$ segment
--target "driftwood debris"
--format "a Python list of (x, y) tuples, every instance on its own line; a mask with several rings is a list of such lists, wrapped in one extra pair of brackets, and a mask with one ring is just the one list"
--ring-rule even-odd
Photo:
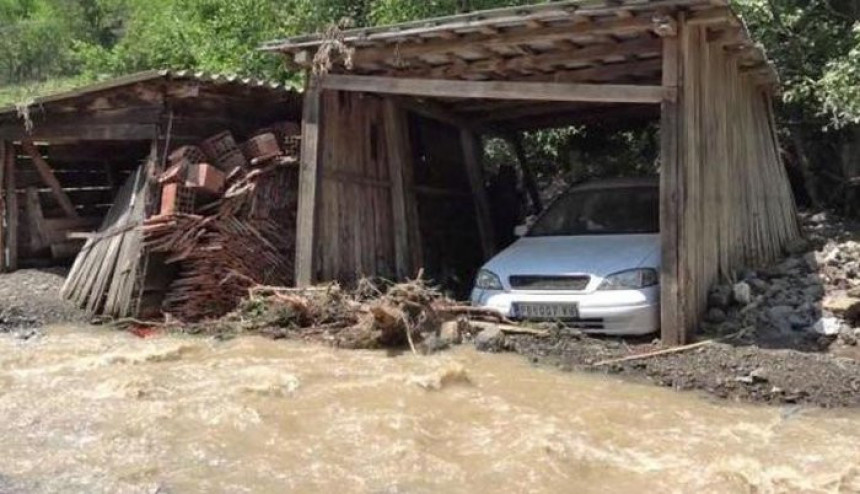
[(476, 313), (466, 317), (468, 307), (457, 303), (420, 278), (399, 283), (374, 283), (364, 279), (359, 281), (353, 289), (346, 289), (337, 284), (299, 288), (268, 286), (252, 286), (247, 289), (247, 297), (235, 311), (216, 321), (202, 325), (189, 325), (189, 331), (259, 332), (274, 337), (285, 337), (326, 342), (339, 347), (355, 349), (409, 348), (414, 352), (430, 351), (428, 342), (441, 336), (444, 323), (457, 320), (458, 332), (476, 332), (479, 328), (471, 326), (473, 318), (487, 320), (487, 324), (496, 324), (499, 315)]

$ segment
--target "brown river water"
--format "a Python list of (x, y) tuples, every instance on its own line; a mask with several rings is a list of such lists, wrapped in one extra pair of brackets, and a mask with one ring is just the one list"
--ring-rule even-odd
[(698, 492), (731, 493), (860, 492), (860, 411), (799, 410), (738, 405), (604, 377), (537, 369), (518, 356), (481, 354), (466, 348), (430, 357), (341, 350), (248, 337), (222, 342), (192, 337), (160, 337), (144, 340), (127, 334), (92, 328), (53, 328), (43, 337), (27, 341), (0, 336), (0, 491), (4, 493), (273, 493), (296, 492), (378, 493), (639, 493)]

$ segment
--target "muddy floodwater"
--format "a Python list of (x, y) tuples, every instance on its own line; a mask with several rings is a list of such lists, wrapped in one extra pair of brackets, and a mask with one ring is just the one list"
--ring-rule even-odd
[(246, 337), (223, 342), (191, 337), (159, 337), (143, 340), (127, 334), (86, 327), (49, 329), (44, 337), (25, 340), (0, 335), (0, 493), (244, 493), (324, 492), (351, 493), (557, 493), (694, 492), (739, 493), (804, 492), (817, 493), (860, 492), (860, 412), (742, 406), (608, 378), (534, 368), (518, 356), (481, 354), (465, 348), (431, 357), (342, 350)]

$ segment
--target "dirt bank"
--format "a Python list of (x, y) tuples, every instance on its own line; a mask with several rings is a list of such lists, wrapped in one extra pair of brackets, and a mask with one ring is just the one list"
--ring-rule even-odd
[(514, 351), (527, 357), (536, 363), (554, 366), (567, 371), (584, 371), (612, 374), (679, 390), (698, 390), (720, 398), (740, 401), (759, 402), (779, 405), (794, 404), (828, 407), (860, 407), (860, 362), (847, 358), (840, 358), (828, 353), (806, 352), (784, 349), (772, 350), (750, 345), (716, 343), (688, 351), (645, 359), (595, 366), (597, 362), (660, 350), (659, 345), (649, 342), (635, 342), (613, 339), (555, 335), (542, 338), (527, 336), (509, 336), (495, 349)]

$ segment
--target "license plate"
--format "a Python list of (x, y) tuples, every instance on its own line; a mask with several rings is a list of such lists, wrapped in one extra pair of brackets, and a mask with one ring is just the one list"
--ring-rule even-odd
[(579, 317), (578, 304), (572, 303), (561, 304), (549, 303), (516, 303), (514, 306), (515, 317), (526, 319), (550, 319), (554, 320), (565, 319), (576, 319)]

